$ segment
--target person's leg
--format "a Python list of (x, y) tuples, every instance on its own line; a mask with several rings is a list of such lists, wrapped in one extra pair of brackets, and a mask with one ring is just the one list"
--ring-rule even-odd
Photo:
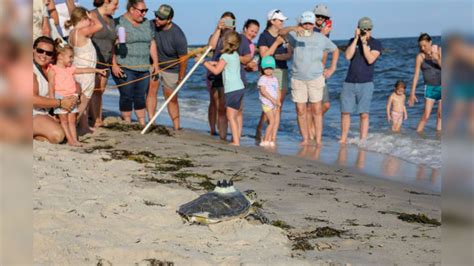
[(350, 113), (341, 113), (341, 137), (339, 143), (344, 144), (347, 142), (347, 139), (350, 127), (351, 122), (350, 119)]
[(340, 97), (341, 111), (341, 137), (339, 143), (344, 144), (346, 143), (350, 127), (350, 115), (355, 109), (356, 102), (355, 83), (350, 83), (344, 82)]
[(262, 112), (260, 118), (259, 122), (256, 129), (255, 137), (256, 141), (258, 141), (262, 138), (261, 137), (263, 126), (268, 121), (267, 118), (267, 117), (264, 112)]
[(308, 103), (307, 106), (306, 114), (308, 131), (309, 139), (310, 140), (314, 140), (316, 137), (316, 127), (314, 123), (314, 115), (311, 103)]
[(208, 119), (209, 123), (210, 133), (213, 136), (217, 134), (216, 132), (217, 114), (219, 98), (218, 89), (214, 88), (211, 87), (209, 91), (210, 100), (208, 110)]
[(265, 131), (265, 135), (263, 140), (266, 142), (268, 142), (272, 141), (273, 133), (273, 129), (275, 121), (273, 110), (269, 110), (264, 114), (266, 115), (268, 120), (268, 124)]
[(230, 107), (227, 107), (226, 110), (227, 118), (229, 122), (231, 130), (232, 136), (232, 140), (231, 145), (239, 146), (240, 144), (240, 140), (238, 134), (238, 121), (237, 123), (238, 110), (234, 109)]
[[(180, 115), (179, 108), (178, 97), (176, 94), (171, 100), (167, 106), (168, 112), (172, 121), (174, 130), (179, 130), (180, 128)], [(173, 92), (173, 90), (169, 88), (165, 87), (163, 91), (166, 100)]]
[(437, 119), (437, 124), (436, 129), (439, 133), (442, 129), (442, 102), (440, 99), (438, 102)]
[(68, 123), (69, 127), (69, 131), (71, 135), (71, 139), (73, 140), (72, 146), (74, 146), (78, 147), (82, 146), (78, 140), (77, 136), (76, 125), (76, 121), (77, 113), (68, 113), (67, 116)]
[(156, 111), (158, 101), (157, 96), (160, 84), (160, 82), (158, 79), (156, 80), (151, 79), (149, 85), (148, 94), (147, 92), (146, 101), (146, 108), (148, 115), (149, 122), (154, 116)]
[(47, 141), (53, 144), (58, 144), (63, 141), (65, 137), (65, 133), (61, 125), (58, 121), (51, 117), (47, 115), (35, 115), (33, 118), (33, 135), (34, 139), (43, 141)]
[(329, 110), (331, 106), (330, 101), (329, 93), (327, 84), (326, 86), (324, 86), (323, 94), (322, 107), (323, 115)]
[(368, 135), (369, 125), (369, 113), (360, 113), (360, 140), (364, 140), (366, 139)]
[[(149, 87), (149, 78), (145, 79), (135, 83), (133, 90), (133, 106), (135, 110), (135, 114), (139, 123), (142, 127), (146, 125), (146, 97), (147, 91)], [(142, 78), (147, 75), (148, 75), (148, 72), (136, 72), (135, 75), (138, 80), (138, 78)]]
[(368, 137), (369, 125), (369, 117), (370, 107), (374, 89), (374, 85), (372, 81), (367, 83), (356, 84), (356, 90), (357, 94), (356, 95), (358, 104), (357, 105), (357, 112), (360, 116), (360, 140), (364, 140)]
[[(133, 107), (133, 94), (134, 84), (130, 84), (119, 87), (120, 98), (119, 99), (119, 111), (120, 109), (122, 119), (126, 122), (131, 122), (131, 118)], [(124, 72), (127, 78), (120, 78), (113, 76), (114, 81), (118, 85), (128, 82), (136, 78), (133, 71), (123, 68), (123, 72)]]
[(81, 135), (94, 132), (94, 129), (89, 126), (88, 116), (88, 112), (90, 101), (90, 97), (89, 99), (86, 95), (82, 94), (81, 97), (81, 101), (78, 107), (78, 111), (77, 116), (79, 121), (78, 128), (79, 131)]
[(306, 116), (307, 104), (305, 103), (296, 103), (297, 120), (300, 131), (300, 133), (303, 139), (300, 145), (305, 145), (309, 144), (309, 137), (307, 125), (307, 120)]
[(225, 105), (225, 98), (224, 89), (225, 88), (222, 87), (218, 88), (219, 101), (218, 104), (218, 125), (219, 135), (221, 140), (226, 140), (227, 134), (228, 123), (227, 118), (227, 113)]
[[(63, 114), (58, 114), (59, 118), (63, 131), (65, 134), (67, 141), (68, 144), (72, 146), (74, 145), (75, 141), (71, 133), (69, 124), (68, 115), (67, 113)], [(75, 123), (74, 126), (75, 128)]]
[(423, 132), (425, 126), (430, 117), (433, 106), (435, 101), (431, 99), (425, 99), (425, 107), (424, 112), (419, 122), (417, 127), (416, 132), (420, 133)]
[(108, 76), (96, 75), (96, 85), (90, 101), (89, 108), (89, 113), (95, 128), (100, 127), (103, 125), (102, 118), (102, 100), (103, 94), (107, 85)]
[(271, 111), (273, 112), (275, 119), (275, 121), (273, 129), (272, 140), (274, 142), (276, 142), (278, 130), (279, 130), (280, 119), (280, 115), (281, 109), (279, 110), (275, 109)]
[(313, 117), (313, 122), (315, 129), (315, 135), (316, 145), (319, 146), (322, 144), (322, 139), (323, 123), (323, 119), (322, 102), (320, 101), (318, 102), (309, 104), (311, 105), (311, 106)]

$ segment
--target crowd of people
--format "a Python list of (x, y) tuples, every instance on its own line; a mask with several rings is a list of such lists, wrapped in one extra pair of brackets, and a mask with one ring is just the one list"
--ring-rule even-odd
[[(142, 126), (156, 114), (158, 89), (162, 86), (164, 95), (167, 100), (185, 77), (189, 56), (186, 35), (173, 20), (174, 9), (163, 3), (154, 13), (155, 19), (150, 20), (145, 17), (149, 10), (144, 0), (127, 0), (126, 13), (113, 19), (120, 0), (93, 0), (95, 9), (90, 11), (69, 0), (34, 0), (33, 25), (34, 84), (33, 121), (34, 138), (60, 144), (66, 136), (68, 145), (79, 146), (75, 125), (78, 120), (78, 134), (92, 132), (102, 125), (102, 98), (110, 74), (120, 92), (119, 108), (123, 121), (132, 122), (132, 112)], [(229, 126), (232, 134), (231, 145), (240, 145), (243, 125), (243, 97), (249, 89), (259, 89), (262, 112), (256, 131), (256, 138), (261, 146), (275, 146), (283, 105), (289, 92), (295, 105), (295, 111), (303, 145), (307, 145), (314, 141), (318, 147), (322, 144), (324, 114), (331, 108), (327, 83), (336, 70), (340, 51), (329, 38), (332, 27), (331, 15), (327, 6), (318, 4), (313, 10), (302, 13), (296, 25), (284, 27), (288, 19), (280, 9), (269, 10), (264, 30), (260, 33), (260, 23), (254, 19), (247, 19), (241, 33), (237, 32), (235, 15), (231, 12), (223, 13), (207, 43), (214, 51), (211, 59), (204, 62), (203, 66), (207, 69), (206, 82), (209, 94), (208, 114), (210, 133), (226, 140)], [(356, 25), (353, 37), (349, 40), (344, 56), (350, 63), (340, 94), (341, 110), (341, 130), (340, 143), (346, 143), (351, 123), (351, 114), (356, 113), (360, 118), (360, 140), (368, 137), (370, 106), (374, 90), (374, 66), (382, 54), (382, 42), (372, 36), (373, 22), (369, 17), (362, 17)], [(433, 44), (429, 34), (422, 34), (418, 41), (420, 52), (416, 57), (415, 72), (408, 102), (411, 107), (417, 101), (416, 90), (420, 69), (425, 83), (425, 110), (416, 131), (422, 132), (435, 103), (439, 101), (437, 130), (441, 130), (441, 48)], [(393, 123), (392, 130), (398, 132), (407, 116), (405, 104), (405, 81), (397, 81), (387, 103), (387, 120)], [(178, 98), (175, 94), (167, 107), (174, 129), (180, 130), (180, 116)], [(259, 71), (258, 88), (251, 88), (245, 74)], [(292, 60), (291, 78), (288, 68)]]

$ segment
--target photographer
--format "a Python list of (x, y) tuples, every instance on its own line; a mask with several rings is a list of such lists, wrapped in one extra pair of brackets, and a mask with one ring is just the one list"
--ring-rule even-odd
[(374, 64), (381, 54), (382, 48), (382, 43), (371, 36), (371, 31), (373, 28), (373, 24), (370, 18), (364, 17), (358, 21), (358, 26), (355, 31), (355, 36), (349, 42), (345, 55), (346, 59), (351, 61), (349, 66), (347, 75), (341, 93), (341, 135), (340, 144), (346, 143), (348, 134), (350, 127), (350, 113), (357, 112), (360, 116), (360, 139), (363, 140), (367, 138), (369, 125), (369, 113), (374, 87), (373, 80)]

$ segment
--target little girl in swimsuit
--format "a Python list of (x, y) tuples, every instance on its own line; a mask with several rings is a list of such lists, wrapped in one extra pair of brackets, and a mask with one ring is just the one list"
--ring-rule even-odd
[(405, 92), (406, 86), (403, 81), (400, 80), (395, 83), (394, 90), (388, 99), (386, 108), (387, 114), (387, 120), (392, 123), (392, 132), (400, 132), (403, 120), (407, 120), (407, 113), (405, 104), (406, 98)]
[[(55, 42), (56, 64), (49, 66), (48, 73), (49, 97), (62, 100), (65, 97), (73, 95), (79, 95), (81, 91), (73, 76), (77, 74), (98, 73), (102, 75), (106, 75), (106, 69), (84, 68), (77, 68), (72, 65), (74, 54), (73, 48), (69, 45), (63, 43), (61, 39), (57, 39)], [(80, 147), (81, 145), (77, 138), (76, 125), (77, 108), (76, 108), (70, 112), (61, 108), (57, 108), (53, 112), (58, 115), (69, 145), (73, 146)]]

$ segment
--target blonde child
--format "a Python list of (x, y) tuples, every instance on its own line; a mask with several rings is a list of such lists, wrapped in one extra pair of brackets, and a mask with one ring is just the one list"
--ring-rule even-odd
[[(77, 7), (72, 11), (70, 19), (65, 24), (65, 28), (69, 30), (73, 26), (73, 30), (70, 32), (69, 39), (69, 43), (74, 49), (74, 57), (73, 66), (81, 68), (95, 68), (97, 61), (97, 53), (94, 45), (91, 39), (92, 35), (100, 31), (103, 27), (97, 16), (91, 16), (88, 10), (82, 7)], [(88, 120), (87, 111), (90, 99), (94, 91), (96, 76), (93, 74), (86, 74), (75, 77), (76, 82), (81, 86), (81, 102), (78, 108), (80, 120), (79, 130), (83, 132), (90, 132), (94, 129), (89, 127)]]
[[(106, 75), (106, 69), (101, 70), (93, 68), (77, 68), (72, 65), (74, 54), (74, 50), (70, 45), (62, 43), (62, 40), (58, 39), (55, 42), (56, 64), (50, 66), (48, 72), (49, 97), (61, 100), (65, 97), (73, 95), (77, 95), (81, 92), (76, 85), (74, 75), (78, 74), (95, 73), (99, 73), (102, 75)], [(60, 122), (67, 139), (68, 145), (80, 147), (81, 145), (77, 138), (76, 125), (77, 108), (76, 108), (70, 112), (61, 108), (56, 108), (54, 113), (59, 115)]]
[(405, 104), (406, 98), (405, 92), (406, 84), (400, 80), (395, 83), (394, 90), (389, 97), (387, 103), (386, 112), (387, 110), (387, 120), (392, 123), (392, 132), (399, 132), (401, 128), (403, 120), (407, 120), (407, 113)]
[(259, 146), (266, 146), (275, 147), (276, 137), (279, 125), (279, 119), (277, 113), (281, 107), (280, 98), (280, 93), (278, 79), (273, 76), (273, 71), (276, 67), (275, 59), (271, 56), (267, 56), (262, 59), (261, 63), (261, 67), (263, 74), (259, 79), (258, 84), (262, 109), (269, 122), (263, 139)]
[(224, 35), (222, 54), (218, 62), (204, 62), (204, 65), (212, 74), (217, 75), (223, 72), (223, 78), (225, 98), (226, 115), (230, 125), (232, 133), (232, 140), (231, 145), (238, 146), (240, 145), (240, 141), (242, 126), (242, 104), (245, 91), (245, 87), (240, 75), (240, 63), (239, 54), (237, 53), (240, 43), (240, 37), (238, 33), (233, 31)]

